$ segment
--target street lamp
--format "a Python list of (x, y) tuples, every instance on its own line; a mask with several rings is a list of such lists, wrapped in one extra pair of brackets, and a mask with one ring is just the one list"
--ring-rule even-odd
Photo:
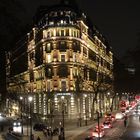
[(100, 125), (99, 127), (100, 119), (99, 121), (100, 117), (99, 119), (100, 115), (99, 117), (99, 111), (97, 111), (97, 115), (98, 123), (98, 140), (100, 140)]
[(62, 127), (63, 125), (62, 133), (62, 140), (65, 140), (65, 126), (64, 122), (65, 124), (64, 119), (65, 119), (64, 116), (64, 96), (61, 97), (62, 101)]
[(32, 124), (31, 111), (31, 104), (33, 99), (34, 98), (30, 96), (29, 95), (28, 100), (30, 104), (29, 103), (30, 107), (29, 105), (30, 109), (30, 140), (32, 140)]
[(108, 92), (107, 95), (108, 104), (107, 105), (109, 109), (110, 112), (110, 100), (109, 95), (110, 97), (110, 92)]
[(21, 109), (21, 132), (23, 135), (23, 120), (22, 111), (23, 111), (22, 107), (22, 103), (23, 97), (21, 95), (20, 97), (21, 105), (20, 103)]
[(84, 95), (85, 99), (85, 124), (87, 127), (87, 110), (86, 101), (87, 95), (86, 94)]

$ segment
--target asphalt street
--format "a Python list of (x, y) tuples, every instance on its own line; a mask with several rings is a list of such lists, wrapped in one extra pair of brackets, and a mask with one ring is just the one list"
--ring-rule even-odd
[[(124, 126), (124, 120), (118, 120), (113, 122), (113, 128), (105, 129), (105, 135), (102, 139), (101, 137), (100, 140), (140, 140), (140, 117), (139, 119), (140, 115), (140, 111), (139, 114), (133, 114), (133, 113), (135, 109), (134, 109), (128, 113), (127, 127)], [(91, 134), (93, 130), (96, 125), (93, 126), (93, 127), (89, 129), (85, 132), (80, 135), (73, 140), (86, 140), (84, 139), (88, 136), (91, 136)]]
[(135, 115), (130, 115), (129, 119), (129, 123), (126, 130), (123, 135), (122, 134), (121, 140), (140, 140), (140, 126), (139, 115), (137, 114)]
[[(119, 121), (114, 121), (113, 124), (113, 128), (105, 129), (105, 135), (102, 139), (101, 137), (100, 140), (118, 140), (119, 136), (120, 138), (126, 130), (126, 128), (124, 126), (123, 120), (117, 120)], [(97, 124), (95, 125), (93, 125), (93, 127), (89, 129), (85, 132), (80, 135), (73, 140), (84, 140), (87, 136), (91, 136), (92, 131)]]

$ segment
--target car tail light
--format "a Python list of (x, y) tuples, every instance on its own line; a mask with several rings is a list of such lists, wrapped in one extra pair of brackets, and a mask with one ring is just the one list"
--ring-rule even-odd
[(94, 133), (92, 131), (91, 136), (94, 136)]

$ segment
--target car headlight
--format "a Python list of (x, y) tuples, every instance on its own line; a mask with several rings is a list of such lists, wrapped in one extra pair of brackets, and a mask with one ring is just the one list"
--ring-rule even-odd
[(18, 122), (18, 126), (22, 125), (20, 124), (22, 123)]
[(13, 125), (16, 126), (16, 122), (14, 122)]

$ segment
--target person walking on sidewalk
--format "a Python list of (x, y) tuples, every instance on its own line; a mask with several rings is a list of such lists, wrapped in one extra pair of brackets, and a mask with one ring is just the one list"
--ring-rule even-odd
[(127, 121), (128, 120), (124, 119), (124, 127), (128, 126), (127, 125)]
[(41, 140), (39, 136), (38, 135), (37, 140)]
[(126, 116), (124, 118), (124, 125), (126, 128), (127, 124), (127, 121), (128, 117), (126, 113)]
[(31, 140), (34, 140), (34, 135), (32, 133), (31, 138)]

